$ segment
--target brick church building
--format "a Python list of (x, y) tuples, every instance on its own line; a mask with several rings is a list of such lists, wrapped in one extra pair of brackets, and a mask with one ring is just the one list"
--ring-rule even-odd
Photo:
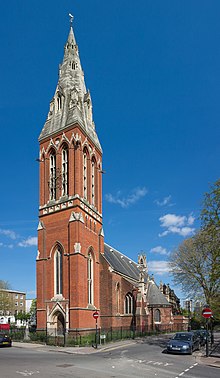
[(81, 334), (92, 332), (95, 326), (93, 315), (94, 311), (99, 312), (98, 327), (103, 330), (112, 327), (134, 327), (138, 329), (172, 328), (175, 318), (173, 306), (155, 283), (153, 278), (148, 275), (146, 257), (142, 255), (138, 256), (138, 263), (133, 262), (125, 255), (105, 243), (102, 218), (102, 149), (96, 132), (93, 116), (91, 96), (86, 87), (77, 44), (71, 23), (69, 35), (65, 45), (63, 61), (59, 68), (59, 77), (54, 96), (50, 103), (48, 116), (39, 137), (40, 151), (39, 155), (40, 185), (37, 269), (37, 331), (49, 330), (51, 334), (74, 333), (77, 329)]

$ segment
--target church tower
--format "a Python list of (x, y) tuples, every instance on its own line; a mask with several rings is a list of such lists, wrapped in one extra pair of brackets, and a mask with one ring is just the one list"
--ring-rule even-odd
[(93, 310), (100, 310), (100, 297), (99, 278), (100, 274), (99, 255), (104, 252), (104, 244), (102, 224), (102, 150), (96, 132), (93, 117), (91, 96), (86, 87), (78, 49), (73, 31), (71, 18), (71, 25), (69, 35), (65, 45), (63, 62), (59, 67), (59, 77), (55, 93), (50, 103), (49, 112), (44, 126), (39, 137), (40, 151), (39, 155), (40, 179), (40, 192), (38, 237), (37, 276), (37, 330), (45, 330), (55, 335), (67, 332), (82, 331), (88, 332), (94, 328)]

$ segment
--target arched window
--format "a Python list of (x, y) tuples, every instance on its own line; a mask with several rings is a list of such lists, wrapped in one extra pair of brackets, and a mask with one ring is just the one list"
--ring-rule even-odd
[(94, 273), (93, 268), (94, 270), (93, 263), (93, 257), (91, 252), (89, 252), (88, 256), (87, 271), (88, 289), (88, 304), (93, 305), (94, 298), (93, 287), (93, 277)]
[(120, 285), (121, 284), (117, 283), (116, 288), (116, 312), (119, 313), (120, 313)]
[(161, 314), (159, 309), (156, 309), (154, 312), (154, 319), (155, 323), (160, 323), (161, 321)]
[(83, 155), (83, 195), (84, 199), (87, 199), (88, 195), (88, 174), (87, 169), (88, 171), (87, 160), (87, 152), (88, 151), (84, 150)]
[(62, 101), (61, 96), (62, 95), (58, 94), (57, 99), (57, 109), (60, 110), (62, 106)]
[(64, 196), (68, 195), (68, 150), (66, 146), (65, 146), (62, 151), (62, 196)]
[(50, 157), (50, 179), (49, 183), (50, 191), (50, 200), (52, 200), (56, 199), (56, 157), (55, 152), (51, 152)]
[(54, 275), (55, 281), (54, 279), (55, 291), (55, 295), (59, 295), (62, 294), (62, 283), (63, 279), (62, 274), (62, 254), (60, 249), (58, 248), (55, 253), (54, 258)]
[(91, 191), (92, 199), (91, 197), (92, 203), (92, 205), (95, 206), (95, 188), (96, 190), (95, 185), (96, 180), (95, 173), (95, 168), (96, 166), (95, 161), (96, 160), (92, 159), (91, 172)]
[(72, 62), (72, 69), (75, 70), (77, 69), (77, 62)]
[(133, 300), (132, 295), (133, 294), (130, 293), (126, 294), (124, 304), (124, 313), (127, 314), (132, 314), (133, 312)]

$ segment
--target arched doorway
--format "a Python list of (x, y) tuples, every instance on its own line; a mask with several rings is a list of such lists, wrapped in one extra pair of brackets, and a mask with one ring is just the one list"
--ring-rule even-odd
[(63, 314), (59, 312), (59, 313), (56, 314), (57, 320), (57, 335), (64, 335), (65, 331), (65, 322)]

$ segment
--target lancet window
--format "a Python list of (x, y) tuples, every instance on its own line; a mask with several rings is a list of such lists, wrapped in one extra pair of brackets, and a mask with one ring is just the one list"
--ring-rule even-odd
[(50, 196), (50, 200), (55, 200), (56, 198), (56, 156), (54, 150), (50, 155), (50, 178), (49, 182)]
[(132, 314), (133, 312), (133, 298), (131, 293), (127, 293), (125, 297), (124, 306), (124, 313), (127, 314)]
[(93, 159), (92, 158), (91, 174), (91, 193), (92, 199), (91, 197), (92, 205), (95, 206), (95, 188), (96, 190), (95, 185), (96, 180), (95, 173), (95, 160)]
[(93, 280), (94, 272), (94, 266), (93, 257), (91, 252), (89, 252), (88, 257), (87, 273), (88, 285), (88, 304), (91, 304), (92, 306), (94, 299), (94, 284)]
[(64, 196), (68, 195), (68, 150), (66, 146), (65, 146), (62, 151), (62, 196)]
[(62, 284), (63, 280), (62, 271), (62, 253), (60, 249), (58, 248), (55, 253), (54, 256), (54, 275), (55, 281), (54, 279), (55, 289), (55, 295), (59, 295), (62, 294)]
[(159, 309), (156, 309), (154, 312), (154, 321), (157, 323), (161, 322), (161, 314)]
[(84, 199), (88, 199), (88, 165), (87, 156), (87, 152), (88, 151), (84, 150), (83, 155), (83, 195)]

